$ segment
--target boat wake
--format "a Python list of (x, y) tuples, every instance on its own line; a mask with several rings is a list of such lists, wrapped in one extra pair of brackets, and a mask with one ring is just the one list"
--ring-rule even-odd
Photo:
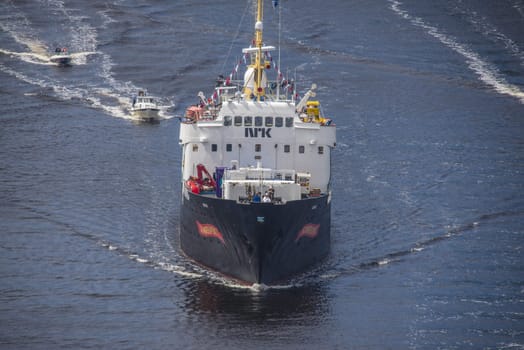
[(145, 257), (134, 251), (112, 244), (111, 242), (96, 240), (96, 243), (102, 247), (112, 252), (116, 253), (133, 261), (143, 265), (151, 268), (165, 271), (171, 273), (173, 273), (181, 277), (193, 279), (199, 279), (203, 278), (203, 275), (197, 272), (187, 268), (182, 265), (174, 264), (167, 261), (156, 261), (152, 258)]
[[(171, 240), (164, 235), (162, 244), (151, 252), (142, 252), (98, 236), (91, 233), (87, 233), (62, 219), (54, 217), (49, 213), (27, 207), (19, 207), (22, 211), (29, 212), (33, 216), (65, 228), (69, 232), (73, 235), (85, 239), (110, 252), (147, 267), (168, 272), (187, 280), (196, 280), (233, 289), (248, 291), (254, 293), (261, 293), (274, 290), (284, 290), (302, 287), (357, 274), (373, 269), (382, 268), (389, 265), (402, 262), (406, 257), (421, 253), (432, 246), (475, 230), (482, 225), (492, 221), (512, 217), (519, 217), (524, 216), (524, 212), (520, 211), (510, 212), (499, 212), (481, 215), (476, 219), (463, 225), (447, 227), (442, 234), (415, 243), (405, 249), (379, 256), (357, 264), (348, 266), (334, 266), (333, 262), (328, 260), (312, 269), (291, 279), (287, 282), (268, 286), (264, 284), (244, 284), (225, 277), (208, 269), (202, 268), (179, 253), (171, 244)], [(164, 247), (169, 247), (167, 252)]]
[(434, 245), (475, 230), (481, 225), (500, 218), (516, 216), (524, 216), (524, 212), (518, 211), (516, 212), (501, 212), (482, 215), (473, 221), (459, 226), (447, 227), (443, 234), (427, 239), (416, 243), (406, 249), (386, 254), (382, 256), (374, 258), (356, 265), (352, 265), (348, 267), (324, 267), (328, 272), (321, 275), (321, 279), (333, 279), (349, 275), (353, 275), (371, 269), (379, 268), (394, 263), (401, 262), (403, 258), (411, 255), (420, 253)]
[(72, 224), (67, 222), (68, 218), (60, 218), (53, 214), (32, 207), (22, 206), (17, 206), (19, 210), (25, 213), (25, 217), (32, 218), (37, 218), (56, 225), (73, 236), (78, 237), (91, 242), (96, 245), (108, 251), (137, 263), (151, 268), (165, 271), (187, 279), (201, 279), (207, 277), (189, 264), (185, 265), (183, 261), (179, 264), (171, 262), (173, 258), (164, 252), (159, 254), (158, 252), (149, 254), (137, 251), (100, 237), (93, 233), (88, 233)]
[[(46, 54), (42, 54), (34, 52), (16, 52), (3, 49), (0, 48), (0, 54), (8, 55), (12, 57), (16, 57), (20, 59), (25, 62), (35, 64), (53, 66), (58, 66), (59, 64), (51, 61), (51, 55)], [(72, 65), (85, 65), (87, 62), (86, 58), (91, 55), (97, 54), (97, 52), (91, 51), (85, 52), (77, 52), (70, 54), (72, 61)]]
[(55, 63), (50, 61), (50, 56), (48, 55), (44, 55), (32, 52), (15, 52), (7, 50), (1, 49), (0, 47), (0, 54), (7, 55), (14, 57), (16, 57), (26, 62), (34, 64), (49, 65), (58, 65)]
[[(244, 290), (256, 293), (270, 290), (281, 289), (287, 289), (300, 286), (296, 283), (268, 286), (263, 284), (245, 285), (224, 277), (209, 270), (200, 267), (178, 253), (176, 249), (171, 245), (171, 240), (164, 236), (161, 248), (157, 247), (150, 252), (139, 252), (138, 249), (133, 249), (101, 237), (97, 234), (85, 232), (83, 230), (68, 222), (67, 218), (56, 217), (56, 215), (32, 207), (22, 206), (18, 206), (18, 209), (24, 212), (26, 217), (37, 218), (61, 227), (67, 232), (72, 235), (91, 242), (95, 245), (104, 249), (112, 253), (146, 267), (171, 273), (185, 280), (191, 281), (204, 281), (209, 284), (216, 285), (233, 289)], [(158, 235), (156, 239), (162, 240)], [(165, 247), (169, 247), (166, 251)]]
[[(82, 70), (77, 73), (68, 69), (58, 77), (56, 70), (47, 70), (44, 66), (59, 66), (50, 60), (56, 45), (49, 44), (46, 34), (41, 34), (31, 22), (28, 17), (11, 2), (2, 4), (10, 14), (10, 18), (3, 18), (0, 22), (0, 28), (12, 42), (9, 46), (21, 48), (17, 49), (0, 47), (0, 55), (9, 56), (12, 60), (3, 60), (0, 64), (0, 71), (28, 84), (42, 88), (46, 92), (38, 95), (44, 95), (50, 92), (61, 100), (73, 100), (81, 103), (90, 108), (98, 109), (111, 116), (124, 119), (133, 120), (130, 111), (133, 95), (139, 90), (144, 90), (128, 81), (123, 83), (115, 78), (112, 70), (115, 64), (109, 55), (97, 49), (98, 41), (98, 34), (97, 29), (86, 22), (86, 17), (73, 15), (74, 10), (65, 8), (62, 1), (45, 1), (44, 5), (50, 7), (52, 13), (61, 13), (62, 27), (66, 28), (64, 32), (69, 48), (72, 66), (83, 66)], [(162, 105), (160, 119), (169, 119), (175, 117), (169, 113), (174, 106), (171, 98), (166, 101), (159, 101)], [(89, 79), (89, 85), (84, 78), (80, 79), (77, 74), (88, 74), (95, 79)], [(106, 13), (100, 13), (105, 24), (111, 22)], [(3, 45), (9, 45), (7, 40), (2, 40)], [(20, 63), (28, 63), (32, 66), (27, 66)], [(40, 66), (37, 70), (33, 66)]]
[[(440, 31), (437, 27), (427, 24), (422, 18), (411, 15), (405, 10), (401, 8), (402, 2), (395, 0), (389, 0), (391, 9), (398, 15), (408, 21), (415, 26), (420, 27), (443, 44), (465, 58), (469, 68), (475, 73), (482, 82), (489, 86), (498, 93), (510, 96), (519, 100), (519, 102), (524, 104), (524, 92), (517, 85), (511, 84), (497, 68), (495, 65), (491, 64), (465, 44), (460, 43), (457, 39)], [(503, 40), (508, 48), (522, 59), (522, 55), (516, 47), (515, 43), (508, 38), (504, 37), (491, 26), (484, 24), (483, 29), (486, 35), (492, 36), (495, 35)], [(476, 23), (479, 23), (477, 19)]]

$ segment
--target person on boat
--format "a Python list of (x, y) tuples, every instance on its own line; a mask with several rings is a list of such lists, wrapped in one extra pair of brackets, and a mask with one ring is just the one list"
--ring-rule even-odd
[(252, 199), (252, 201), (257, 203), (261, 202), (260, 192), (259, 192), (255, 193), (255, 194)]
[(274, 190), (273, 186), (270, 186), (267, 193), (268, 193), (268, 195), (271, 201), (274, 199)]
[(223, 86), (225, 81), (226, 81), (223, 75), (219, 75), (216, 80), (216, 87), (218, 87)]
[(271, 200), (267, 192), (266, 192), (262, 198), (262, 202), (265, 203), (270, 203), (271, 201)]

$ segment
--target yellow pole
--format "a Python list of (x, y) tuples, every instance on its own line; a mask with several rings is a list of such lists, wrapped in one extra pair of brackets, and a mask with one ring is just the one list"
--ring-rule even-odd
[(255, 67), (255, 82), (254, 86), (255, 90), (255, 95), (257, 96), (257, 100), (260, 101), (260, 96), (263, 95), (263, 91), (259, 91), (261, 87), (262, 81), (262, 77), (263, 69), (261, 63), (262, 55), (263, 35), (262, 31), (263, 31), (262, 23), (263, 19), (263, 0), (258, 0), (257, 17), (257, 23), (255, 37), (255, 44), (258, 49), (256, 56)]

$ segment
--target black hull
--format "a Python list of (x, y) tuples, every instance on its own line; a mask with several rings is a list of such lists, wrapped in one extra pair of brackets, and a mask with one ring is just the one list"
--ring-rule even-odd
[(293, 275), (302, 272), (325, 257), (330, 250), (330, 202), (327, 195), (280, 204), (262, 203), (241, 204), (234, 201), (199, 195), (189, 192), (184, 196), (181, 208), (180, 241), (181, 249), (188, 256), (203, 265), (229, 277), (248, 283), (270, 284), (287, 279)]

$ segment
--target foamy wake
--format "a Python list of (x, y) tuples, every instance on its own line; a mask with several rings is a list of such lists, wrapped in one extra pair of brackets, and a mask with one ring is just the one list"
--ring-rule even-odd
[(43, 78), (32, 77), (12, 69), (0, 63), (0, 71), (1, 71), (29, 84), (43, 88), (52, 90), (56, 96), (64, 100), (71, 100), (73, 99), (83, 101), (88, 105), (93, 108), (102, 110), (106, 113), (119, 118), (127, 118), (128, 114), (125, 108), (119, 105), (110, 106), (106, 104), (102, 101), (101, 97), (84, 88), (71, 86), (67, 86), (51, 80), (47, 76), (44, 80)]
[(524, 17), (524, 2), (523, 4), (522, 0), (514, 0), (512, 6), (520, 15), (523, 19)]
[(5, 32), (9, 34), (16, 42), (28, 48), (30, 52), (36, 55), (46, 56), (48, 51), (47, 47), (44, 43), (37, 39), (32, 37), (29, 33), (33, 32), (27, 23), (27, 19), (21, 14), (13, 10), (10, 17), (11, 17), (9, 21), (4, 18), (0, 22), (0, 29)]
[[(47, 54), (42, 54), (34, 52), (16, 52), (0, 48), (0, 54), (8, 55), (9, 56), (19, 58), (23, 61), (29, 63), (42, 65), (53, 66), (57, 66), (59, 63), (51, 62), (50, 59), (51, 55)], [(76, 52), (71, 54), (72, 64), (77, 65), (83, 65), (87, 63), (86, 57), (96, 54), (96, 52)]]
[(12, 12), (9, 21), (3, 18), (0, 22), (0, 29), (5, 32), (8, 33), (15, 42), (30, 50), (27, 52), (16, 52), (3, 49), (0, 49), (0, 53), (6, 55), (17, 57), (27, 62), (37, 64), (54, 64), (49, 61), (48, 47), (41, 41), (33, 37), (31, 33), (35, 32), (28, 26), (28, 20), (20, 13), (15, 10), (10, 8), (9, 11)]
[(399, 7), (403, 4), (397, 0), (388, 0), (391, 4), (390, 8), (397, 14), (403, 18), (409, 21), (414, 25), (424, 29), (430, 35), (437, 39), (442, 43), (464, 57), (469, 67), (479, 78), (483, 82), (487, 85), (492, 87), (496, 92), (514, 97), (524, 104), (524, 92), (519, 87), (508, 82), (502, 75), (496, 67), (482, 59), (479, 54), (473, 51), (465, 45), (460, 43), (454, 38), (442, 33), (435, 27), (424, 22), (422, 18), (410, 15), (408, 12)]
[(32, 52), (16, 52), (3, 49), (0, 48), (0, 54), (18, 58), (26, 62), (34, 64), (49, 65), (56, 65), (56, 64), (50, 61), (50, 56), (46, 55), (39, 54)]
[(499, 29), (492, 24), (485, 18), (479, 15), (474, 11), (464, 11), (465, 16), (469, 22), (476, 30), (480, 32), (486, 37), (494, 42), (501, 43), (504, 45), (505, 49), (509, 51), (511, 54), (519, 59), (521, 66), (524, 66), (524, 53), (516, 42), (502, 33)]
[(255, 293), (263, 292), (268, 290), (283, 289), (287, 289), (297, 287), (297, 284), (277, 285), (270, 286), (263, 284), (256, 284), (249, 285), (245, 284), (241, 284), (233, 280), (225, 278), (210, 271), (201, 268), (195, 265), (189, 267), (185, 267), (181, 265), (163, 261), (155, 261), (159, 258), (147, 258), (139, 254), (117, 246), (108, 242), (100, 241), (99, 245), (109, 250), (127, 258), (137, 263), (148, 266), (152, 268), (168, 272), (187, 279), (198, 280), (204, 279), (211, 283), (224, 286), (228, 288), (246, 290)]
[[(138, 90), (147, 90), (138, 87), (130, 82), (121, 82), (114, 78), (112, 70), (114, 64), (110, 56), (97, 50), (97, 30), (88, 23), (89, 18), (77, 15), (78, 11), (66, 8), (62, 0), (40, 0), (42, 6), (52, 7), (54, 12), (62, 13), (60, 18), (67, 22), (68, 34), (70, 41), (67, 45), (71, 53), (73, 66), (86, 65), (90, 63), (87, 58), (92, 55), (97, 55), (96, 63), (93, 62), (95, 78), (98, 86), (80, 86), (74, 81), (67, 82), (52, 80), (44, 69), (36, 75), (27, 74), (10, 66), (8, 62), (0, 64), (0, 70), (29, 84), (52, 90), (58, 97), (65, 100), (72, 99), (83, 102), (91, 108), (99, 109), (112, 116), (125, 119), (133, 119), (130, 113), (131, 100)], [(14, 41), (22, 46), (22, 52), (0, 48), (0, 55), (7, 55), (28, 63), (46, 66), (56, 66), (56, 63), (49, 61), (52, 53), (50, 48), (41, 40), (37, 36), (37, 32), (31, 25), (30, 21), (11, 3), (5, 4), (10, 15), (9, 19), (0, 21), (0, 29), (9, 35)], [(159, 116), (164, 119), (173, 118), (167, 111), (175, 105), (171, 103), (166, 103), (161, 109)], [(104, 12), (104, 22), (110, 22), (111, 18)]]

